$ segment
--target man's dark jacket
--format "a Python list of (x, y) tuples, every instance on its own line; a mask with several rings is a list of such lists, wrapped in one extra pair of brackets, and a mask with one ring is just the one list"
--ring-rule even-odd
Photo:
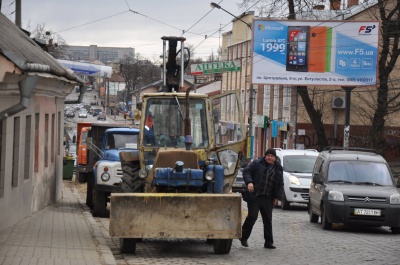
[[(254, 189), (253, 194), (256, 194), (259, 188), (261, 180), (261, 177), (264, 173), (265, 165), (266, 167), (265, 157), (256, 160), (251, 163), (244, 169), (243, 173), (243, 177), (246, 187), (249, 183), (253, 183)], [(284, 191), (283, 169), (279, 162), (275, 161), (274, 166), (276, 171), (274, 175), (274, 186), (272, 190), (271, 198), (281, 200), (282, 195)]]

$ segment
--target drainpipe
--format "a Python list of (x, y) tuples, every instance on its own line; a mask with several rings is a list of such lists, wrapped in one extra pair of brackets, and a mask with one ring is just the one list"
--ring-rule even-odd
[(0, 112), (0, 120), (3, 120), (21, 111), (26, 109), (28, 107), (29, 103), (29, 99), (38, 81), (38, 77), (39, 76), (35, 75), (33, 76), (29, 76), (25, 79), (22, 80), (18, 82), (19, 89), (20, 91), (20, 103), (10, 107), (4, 111)]
[(80, 86), (80, 93), (77, 100), (74, 100), (64, 101), (64, 104), (76, 104), (81, 103), (85, 92), (86, 92), (87, 86), (83, 84), (81, 85)]
[(69, 74), (74, 76), (76, 80), (80, 82), (82, 84), (78, 87), (80, 87), (80, 93), (77, 100), (74, 100), (64, 101), (64, 104), (77, 104), (82, 102), (85, 91), (86, 93), (87, 86), (83, 83), (85, 83), (84, 79), (83, 79), (77, 75), (71, 70), (67, 68), (66, 67), (66, 72)]

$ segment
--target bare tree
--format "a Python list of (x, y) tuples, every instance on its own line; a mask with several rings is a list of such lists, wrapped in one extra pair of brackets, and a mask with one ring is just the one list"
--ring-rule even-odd
[(35, 29), (31, 32), (31, 34), (35, 40), (39, 43), (42, 43), (42, 49), (51, 54), (54, 58), (59, 59), (68, 59), (67, 50), (67, 44), (65, 40), (58, 34), (54, 33), (50, 28), (50, 30), (46, 30), (46, 25), (43, 21), (42, 23), (37, 25)]
[(160, 80), (161, 76), (161, 70), (160, 66), (154, 64), (150, 61), (141, 57), (140, 54), (134, 56), (126, 56), (121, 60), (120, 65), (120, 73), (125, 79), (126, 86), (124, 96), (124, 101), (128, 106), (129, 96), (130, 92), (136, 91), (138, 97), (139, 95), (139, 89), (145, 85), (151, 83), (155, 81)]

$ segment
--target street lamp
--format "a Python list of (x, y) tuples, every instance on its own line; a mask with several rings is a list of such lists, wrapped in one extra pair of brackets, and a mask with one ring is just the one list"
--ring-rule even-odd
[(244, 21), (238, 17), (234, 15), (228, 11), (223, 8), (219, 5), (213, 2), (211, 2), (210, 5), (213, 8), (217, 8), (222, 10), (234, 17), (239, 20), (246, 24), (250, 29), (252, 29), (251, 25)]
[[(253, 105), (254, 93), (253, 86), (252, 82), (250, 82), (250, 86), (249, 111), (248, 123), (249, 127), (249, 137), (250, 141), (247, 143), (250, 144), (252, 148), (254, 144), (254, 139), (253, 120)], [(221, 9), (222, 10), (239, 20), (248, 26), (251, 31), (252, 29), (252, 28), (250, 24), (244, 21), (240, 18), (234, 15), (217, 4), (211, 1), (210, 6), (213, 8)], [(250, 150), (250, 154), (248, 154), (249, 158), (253, 159), (253, 155), (254, 149), (253, 151), (251, 147)]]

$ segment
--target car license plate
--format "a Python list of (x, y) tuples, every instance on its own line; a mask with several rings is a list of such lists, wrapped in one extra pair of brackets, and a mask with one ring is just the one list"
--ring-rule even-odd
[(234, 182), (233, 187), (242, 187), (242, 184), (235, 184)]
[(381, 210), (375, 209), (356, 209), (358, 208), (354, 209), (354, 214), (357, 215), (376, 216), (381, 216)]

